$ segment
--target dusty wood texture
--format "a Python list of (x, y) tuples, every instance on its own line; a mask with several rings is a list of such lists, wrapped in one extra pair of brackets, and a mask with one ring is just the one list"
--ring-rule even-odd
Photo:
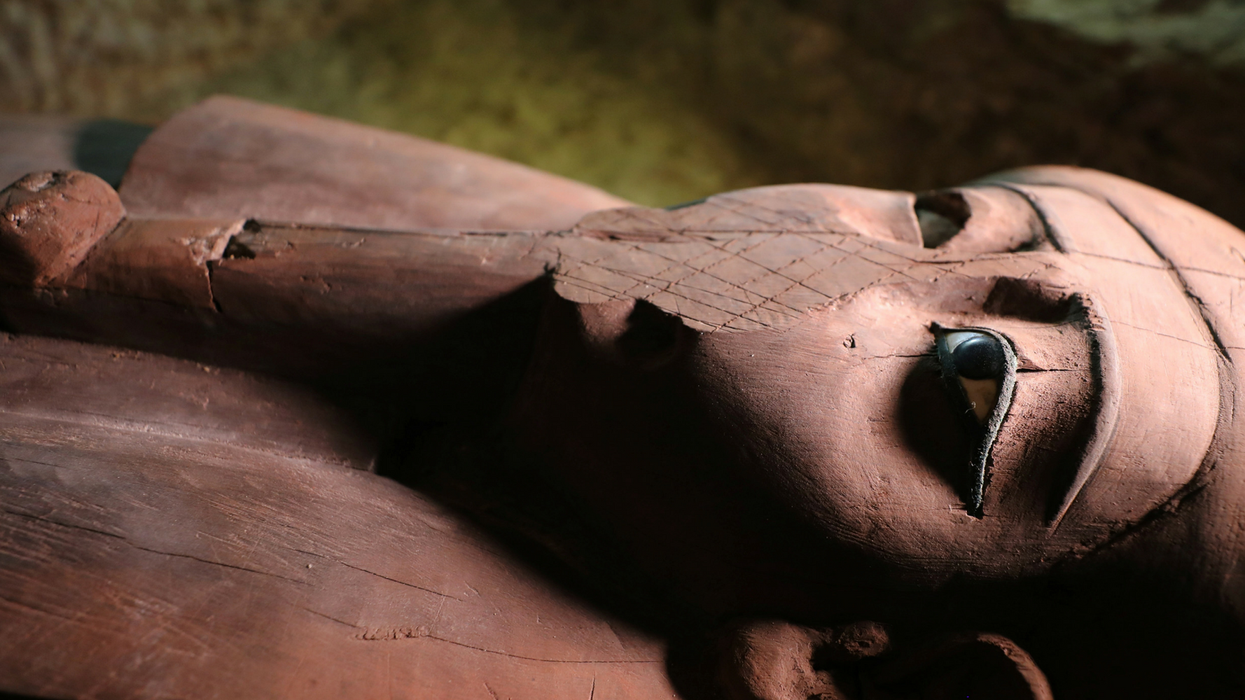
[(214, 294), (223, 316), (248, 322), (298, 328), (318, 327), (343, 331), (337, 335), (401, 336), (440, 324), (499, 299), (544, 275), (550, 257), (535, 249), (542, 235), (439, 234), (305, 228), (300, 226), (260, 225), (235, 237), (235, 253), (210, 265)]
[[(892, 575), (926, 584), (966, 574), (987, 577), (1022, 571), (1042, 572), (1061, 558), (1082, 556), (1180, 496), (1204, 465), (1234, 375), (1222, 375), (1213, 333), (1173, 271), (1117, 210), (1075, 189), (1033, 189), (996, 198), (1020, 210), (1008, 220), (1027, 233), (1034, 211), (1045, 221), (1053, 247), (986, 254), (919, 248), (873, 236), (822, 233), (682, 235), (676, 222), (649, 243), (604, 235), (559, 244), (558, 290), (574, 304), (549, 316), (516, 430), (550, 456), (549, 467), (596, 515), (643, 541), (654, 568), (683, 570), (697, 591), (716, 590), (725, 602), (737, 598), (742, 580), (703, 581), (704, 560), (769, 558), (774, 544), (751, 536), (744, 501), (756, 499), (721, 483), (714, 471), (699, 473), (676, 466), (705, 460), (737, 465), (739, 479), (754, 479), (788, 508), (816, 520), (835, 540), (899, 567)], [(938, 464), (955, 450), (923, 448), (910, 414), (935, 397), (917, 395), (923, 359), (931, 353), (930, 322), (950, 327), (986, 326), (1009, 336), (1022, 360), (1016, 396), (995, 454), (986, 520), (976, 520), (955, 507), (961, 474)], [(674, 361), (656, 373), (628, 355), (626, 344), (648, 324), (636, 300), (648, 301), (682, 322), (664, 337)], [(800, 595), (818, 588), (793, 581), (819, 577), (816, 563), (797, 573), (785, 570), (753, 586), (790, 615), (810, 614), (827, 603)], [(658, 536), (689, 490), (702, 494), (706, 509), (680, 522), (697, 536), (667, 541)], [(685, 433), (664, 443), (635, 443), (630, 436), (658, 432), (673, 420)], [(663, 216), (695, 221), (695, 205)], [(740, 320), (759, 320), (742, 333), (722, 333)], [(1014, 246), (1017, 232), (999, 229), (996, 241)], [(639, 492), (661, 507), (633, 509)], [(834, 568), (831, 554), (812, 559)], [(574, 442), (559, 437), (568, 430), (582, 437)], [(740, 456), (718, 455), (718, 443)], [(678, 408), (643, 411), (640, 405)]]
[(582, 304), (627, 299), (641, 299), (681, 318), (693, 329), (704, 332), (785, 328), (811, 309), (823, 306), (871, 285), (950, 275), (975, 275), (975, 269), (1023, 274), (1027, 262), (998, 259), (983, 263), (975, 260), (978, 255), (1007, 252), (1045, 240), (1030, 207), (1014, 201), (1015, 195), (995, 187), (966, 190), (976, 205), (979, 218), (945, 245), (924, 249), (911, 194), (826, 185), (798, 185), (759, 188), (709, 197), (706, 201), (671, 211), (633, 208), (599, 212), (584, 218), (570, 235), (551, 240), (559, 255), (554, 275), (560, 296)]
[[(5, 215), (22, 220), (46, 249), (72, 250), (80, 264), (68, 267), (58, 259), (40, 269), (28, 264), (29, 278), (49, 279), (46, 284), (10, 284), (0, 289), (0, 313), (10, 329), (113, 344), (305, 379), (355, 381), (365, 372), (381, 383), (385, 371), (435, 377), (445, 373), (435, 365), (456, 354), (497, 367), (522, 364), (523, 336), (536, 323), (534, 314), (499, 321), (492, 345), (436, 350), (429, 345), (457, 342), (457, 328), (472, 324), (474, 315), (507, 314), (507, 300), (544, 275), (553, 257), (539, 248), (541, 234), (474, 234), (378, 231), (263, 224), (232, 220), (128, 218), (87, 249), (59, 209), (34, 209), (23, 203), (21, 184), (11, 187)], [(62, 188), (80, 203), (76, 216), (107, 222), (116, 198), (91, 204), (93, 175), (44, 175), (66, 181)], [(430, 404), (454, 404), (438, 397), (425, 385)], [(481, 384), (497, 379), (487, 372), (479, 374)], [(480, 357), (480, 351), (500, 353), (494, 358)], [(513, 348), (508, 327), (514, 328)]]
[[(813, 494), (779, 488), (802, 507), (837, 512), (836, 499), (874, 501), (871, 519), (850, 527), (831, 517), (841, 534), (862, 542), (879, 517), (891, 524), (894, 542), (871, 541), (899, 559), (929, 560), (921, 576), (938, 578), (966, 567), (967, 540), (995, 527), (1001, 550), (982, 570), (1039, 567), (1062, 552), (1089, 549), (1172, 498), (1199, 471), (1219, 415), (1219, 374), (1211, 331), (1159, 255), (1116, 210), (1073, 189), (1032, 187), (1018, 194), (995, 186), (966, 190), (974, 201), (992, 202), (996, 227), (971, 250), (921, 247), (910, 195), (881, 192), (859, 197), (849, 188), (797, 186), (744, 191), (673, 210), (623, 209), (593, 214), (568, 234), (396, 233), (257, 224), (244, 231), (233, 225), (134, 219), (100, 242), (72, 283), (78, 294), (14, 295), (4, 308), (10, 324), (18, 330), (50, 332), (307, 377), (365, 355), (377, 361), (430, 341), (457, 317), (473, 313), (551, 271), (558, 295), (582, 309), (570, 327), (544, 331), (549, 344), (570, 340), (592, 349), (627, 343), (628, 313), (638, 301), (651, 304), (686, 328), (709, 334), (697, 341), (697, 383), (708, 396), (727, 386), (717, 405), (755, 406), (755, 421), (803, 422), (799, 433), (851, 436), (876, 423), (844, 446), (787, 439), (790, 464), (808, 463)], [(1054, 401), (1086, 408), (1054, 423), (1080, 436), (1065, 449), (1082, 454), (1078, 467), (1001, 467), (993, 494), (1006, 514), (1003, 474), (1015, 473), (1024, 516), (969, 523), (938, 505), (956, 496), (956, 479), (929, 472), (920, 478), (921, 509), (958, 536), (932, 545), (907, 501), (877, 500), (875, 473), (824, 472), (816, 464), (868, 464), (860, 450), (891, 452), (908, 444), (898, 402), (887, 399), (845, 413), (818, 397), (844, 397), (847, 386), (871, 386), (893, 395), (928, 348), (930, 321), (949, 327), (989, 324), (1008, 329), (1034, 379), (1020, 383), (1018, 420), (1042, 427), (1041, 406)], [(593, 396), (638, 388), (591, 388), (600, 380), (551, 369), (534, 375), (534, 386), (562, 386), (525, 416), (549, 421), (547, 427), (524, 429), (534, 442), (557, 441), (566, 424), (612, 425), (561, 392)], [(573, 488), (608, 494), (600, 512), (633, 521), (625, 490), (607, 480)], [(1008, 545), (1003, 533), (1030, 519), (1055, 526), (1055, 535)], [(183, 326), (148, 322), (133, 296), (182, 315)], [(666, 456), (632, 455), (625, 459), (655, 470), (695, 442), (689, 439)], [(1022, 425), (999, 444), (1022, 451), (1038, 435)], [(806, 371), (828, 361), (840, 366), (822, 382), (808, 382)], [(633, 471), (621, 464), (599, 472), (571, 469), (575, 480)], [(1119, 369), (1152, 364), (1173, 370), (1153, 377)], [(607, 319), (592, 310), (609, 301), (623, 314)], [(1033, 243), (1033, 212), (1045, 223), (1040, 246)], [(921, 474), (919, 450), (906, 453), (913, 474)], [(1030, 359), (1052, 351), (1063, 363)], [(160, 280), (196, 285), (192, 293)], [(680, 552), (671, 559), (693, 561), (698, 555)], [(792, 405), (776, 415), (765, 405)], [(896, 310), (875, 318), (877, 307)]]
[[(1245, 329), (1236, 320), (1234, 303), (1245, 290), (1245, 244), (1239, 229), (1199, 208), (1159, 190), (1110, 174), (1081, 169), (1041, 167), (1003, 173), (993, 176), (989, 181), (1036, 187), (1045, 192), (1059, 191), (1053, 188), (1078, 191), (1107, 204), (1140, 233), (1144, 243), (1153, 249), (1153, 254), (1145, 258), (1148, 264), (1166, 268), (1186, 287), (1199, 313), (1206, 316), (1217, 342), (1234, 357), (1245, 345)], [(1122, 252), (1104, 243), (1096, 250), (1086, 250), (1087, 254), (1120, 257)], [(1128, 256), (1139, 261), (1145, 253), (1139, 251)]]
[(304, 387), (259, 376), (122, 349), (7, 335), (3, 339), (3, 390), (0, 400), (6, 418), (15, 421), (37, 420), (65, 424), (65, 437), (45, 443), (48, 447), (72, 445), (74, 430), (101, 436), (114, 431), (117, 436), (95, 446), (102, 447), (132, 443), (136, 454), (146, 450), (176, 454), (176, 449), (160, 447), (163, 440), (192, 440), (245, 454), (260, 454), (331, 466), (368, 470), (378, 448), (365, 426), (358, 425), (351, 416)]
[(97, 246), (90, 257), (64, 284), (67, 289), (89, 289), (115, 296), (166, 302), (181, 307), (210, 310), (216, 308), (208, 264), (221, 258), (227, 244), (243, 227), (244, 221), (212, 220), (128, 220), (111, 233), (107, 242)]
[(97, 242), (113, 230), (125, 213), (112, 187), (95, 176), (81, 171), (31, 173), (4, 189), (0, 209), (0, 281), (15, 286), (44, 287), (66, 275), (78, 265)]
[(235, 372), (96, 346), (7, 336), (0, 340), (0, 525), (5, 545), (0, 552), (0, 690), (52, 697), (578, 698), (671, 698), (661, 644), (590, 608), (531, 570), (462, 519), (388, 480), (355, 469), (373, 450), (349, 419), (305, 390)]
[(904, 192), (890, 192), (846, 186), (812, 184), (755, 188), (710, 196), (704, 200), (666, 209), (635, 208), (586, 216), (575, 225), (575, 233), (625, 239), (650, 240), (682, 235), (699, 236), (726, 233), (835, 233), (861, 235), (920, 245), (921, 235), (913, 208), (914, 195)]
[[(1079, 600), (1055, 604), (1017, 592), (995, 620), (1026, 618), (1017, 608), (1032, 607), (1022, 645), (1074, 696), (1127, 691), (1126, 697), (1159, 697), (1182, 687), (1183, 672), (1156, 675), (1151, 686), (1095, 674), (1092, 666), (1145, 636), (1124, 613), (1084, 612), (1082, 601), (1181, 629), (1151, 637), (1156, 661), (1179, 656), (1186, 669), (1205, 663), (1225, 670), (1241, 645), (1218, 622), (1204, 635), (1180, 618), (1216, 619), (1192, 601), (1214, 600), (1229, 626), (1241, 624), (1238, 554), (1240, 479), (1237, 341), (1241, 317), (1232, 307), (1245, 266), (1238, 251), (1245, 236), (1206, 213), (1115, 177), (1067, 168), (1022, 171), (985, 182), (1003, 188), (992, 250), (906, 247), (875, 235), (723, 233), (687, 241), (677, 218), (695, 207), (664, 214), (667, 232), (648, 230), (646, 242), (628, 237), (635, 215), (569, 249), (555, 275), (562, 296), (574, 302), (550, 313), (515, 423), (516, 434), (544, 456), (550, 480), (572, 493), (604, 527), (630, 543), (646, 568), (682, 580), (688, 594), (725, 612), (742, 600), (788, 619), (921, 618), (928, 603), (912, 592), (1077, 571)], [(1009, 337), (1021, 359), (1014, 399), (994, 451), (983, 519), (970, 518), (962, 506), (963, 452), (942, 387), (927, 387), (931, 321), (945, 327), (988, 327)], [(1080, 624), (1078, 616), (1119, 628), (1119, 638), (1097, 629), (1074, 655), (1056, 627)], [(1234, 672), (1198, 681), (1220, 693), (1242, 687)], [(964, 620), (994, 603), (984, 594), (959, 607)], [(739, 333), (725, 333), (739, 318), (763, 321)], [(1110, 551), (1127, 539), (1132, 559), (1124, 563)], [(1032, 245), (1034, 215), (1043, 227), (1043, 245)], [(779, 524), (778, 513), (797, 513), (801, 524)], [(824, 535), (822, 542), (795, 539), (800, 530)], [(1097, 586), (1118, 592), (1115, 602), (1092, 593)], [(726, 561), (731, 577), (705, 575)], [(1177, 637), (1189, 645), (1176, 652), (1166, 640)], [(671, 314), (650, 314), (638, 299)], [(673, 525), (684, 538), (662, 538)], [(1044, 623), (1038, 610), (1059, 611)], [(1183, 525), (1155, 526), (1169, 516)]]
[(626, 205), (625, 201), (588, 186), (491, 157), (412, 137), (231, 97), (214, 97), (173, 117), (146, 140), (135, 154), (120, 190), (127, 207), (135, 216), (263, 219), (316, 225), (374, 229), (440, 228), (458, 230), (514, 230), (566, 228), (592, 210)]
[[(884, 621), (894, 630), (893, 660), (920, 655), (922, 642), (951, 633), (984, 669), (1005, 656), (1014, 686), (1041, 698), (1043, 671), (1060, 697), (1231, 695), (1245, 688), (1239, 665), (1245, 617), (1240, 572), (1242, 501), (1238, 286), (1245, 277), (1244, 234), (1198, 210), (1128, 182), (1066, 167), (1009, 173), (966, 187), (921, 196), (807, 184), (725, 194), (671, 210), (627, 208), (591, 213), (568, 230), (473, 233), (414, 226), (405, 232), (253, 219), (237, 208), (219, 220), (131, 216), (94, 245), (81, 263), (50, 287), (10, 284), (0, 292), (0, 309), (11, 329), (116, 343), (296, 377), (322, 387), (326, 374), (372, 401), (390, 401), (433, 423), (491, 429), (590, 525), (589, 541), (611, 542), (627, 556), (616, 564), (666, 586), (681, 604), (714, 621), (742, 615), (789, 619), (808, 640), (843, 622)], [(1004, 378), (1015, 390), (995, 403), (980, 511), (969, 506), (970, 459), (980, 434), (963, 426), (974, 409), (956, 398), (938, 337), (948, 329), (987, 331), (1015, 355)], [(800, 645), (780, 645), (759, 655), (789, 668), (817, 668)], [(220, 123), (186, 142), (231, 134)], [(1143, 679), (1125, 670), (1140, 663), (1153, 671)], [(438, 380), (414, 383), (395, 367)], [(440, 206), (426, 191), (413, 208)]]

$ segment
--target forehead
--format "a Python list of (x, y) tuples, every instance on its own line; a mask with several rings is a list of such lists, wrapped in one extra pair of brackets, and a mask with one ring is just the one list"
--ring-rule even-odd
[[(1045, 166), (1003, 172), (980, 182), (1010, 187), (1030, 197), (1039, 208), (1063, 219), (1062, 228), (1073, 233), (1067, 242), (1068, 249), (1089, 256), (1122, 258), (1139, 265), (1164, 267), (1181, 286), (1190, 305), (1203, 320), (1222, 354), (1235, 361), (1241, 348), (1245, 348), (1245, 325), (1238, 300), (1245, 301), (1245, 233), (1227, 222), (1183, 200), (1131, 180), (1096, 171), (1078, 168)], [(1114, 238), (1110, 247), (1096, 241), (1087, 226), (1075, 226), (1077, 216), (1089, 209), (1088, 203), (1095, 206), (1099, 217), (1108, 211), (1132, 233), (1127, 243), (1122, 236)], [(1081, 204), (1072, 204), (1072, 198), (1079, 198)]]

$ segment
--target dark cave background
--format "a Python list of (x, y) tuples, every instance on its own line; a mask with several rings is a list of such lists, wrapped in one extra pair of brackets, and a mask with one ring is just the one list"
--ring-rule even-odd
[(210, 93), (225, 92), (399, 130), (498, 155), (588, 182), (643, 204), (666, 205), (733, 188), (781, 182), (816, 181), (916, 190), (952, 185), (1001, 169), (1039, 163), (1078, 164), (1132, 177), (1195, 202), (1242, 227), (1245, 221), (1245, 0), (617, 0), (611, 3), (558, 0), (102, 0), (8, 0), (0, 9), (0, 112), (48, 112), (153, 124)]

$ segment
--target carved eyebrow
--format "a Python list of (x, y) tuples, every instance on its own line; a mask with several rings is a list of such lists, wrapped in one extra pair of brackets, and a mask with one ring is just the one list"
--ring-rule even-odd
[(964, 427), (975, 443), (970, 457), (969, 470), (969, 480), (964, 494), (967, 514), (978, 519), (983, 516), (984, 492), (988, 479), (987, 471), (993, 446), (1005, 417), (1009, 412), (1015, 385), (1017, 366), (1017, 354), (1010, 340), (1001, 334), (988, 328), (975, 327), (965, 328), (947, 328), (935, 323), (930, 326), (935, 335), (937, 355), (941, 366), (943, 379), (952, 395), (958, 397), (962, 405), (972, 406), (961, 380), (961, 374), (953, 360), (953, 349), (948, 341), (948, 336), (957, 333), (971, 333), (990, 337), (998, 343), (1004, 354), (1002, 371), (999, 377), (995, 404), (983, 423), (979, 422), (975, 414), (971, 410), (964, 412), (962, 420)]
[[(1101, 305), (1090, 298), (1075, 295), (1088, 320), (1090, 345), (1091, 376), (1094, 383), (1094, 420), (1089, 437), (1074, 462), (1077, 466), (1070, 476), (1058, 500), (1052, 500), (1047, 516), (1047, 527), (1056, 530), (1090, 478), (1100, 467), (1115, 431), (1120, 405), (1121, 382), (1118, 355), (1111, 323)], [(1054, 491), (1051, 496), (1059, 496), (1060, 492)]]
[(1022, 187), (1017, 187), (1013, 183), (988, 181), (988, 184), (1013, 192), (1025, 200), (1034, 212), (1043, 229), (1046, 238), (1058, 252), (1065, 253), (1069, 252), (1069, 247), (1061, 232), (1052, 225), (1045, 212), (1037, 203), (1033, 195)]

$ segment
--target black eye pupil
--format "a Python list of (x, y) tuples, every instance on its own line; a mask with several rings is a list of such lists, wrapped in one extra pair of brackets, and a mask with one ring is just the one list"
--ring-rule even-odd
[(957, 372), (964, 378), (976, 380), (998, 378), (1003, 374), (1005, 363), (1005, 354), (1000, 342), (991, 336), (980, 335), (963, 341), (957, 345), (952, 353), (952, 358)]

